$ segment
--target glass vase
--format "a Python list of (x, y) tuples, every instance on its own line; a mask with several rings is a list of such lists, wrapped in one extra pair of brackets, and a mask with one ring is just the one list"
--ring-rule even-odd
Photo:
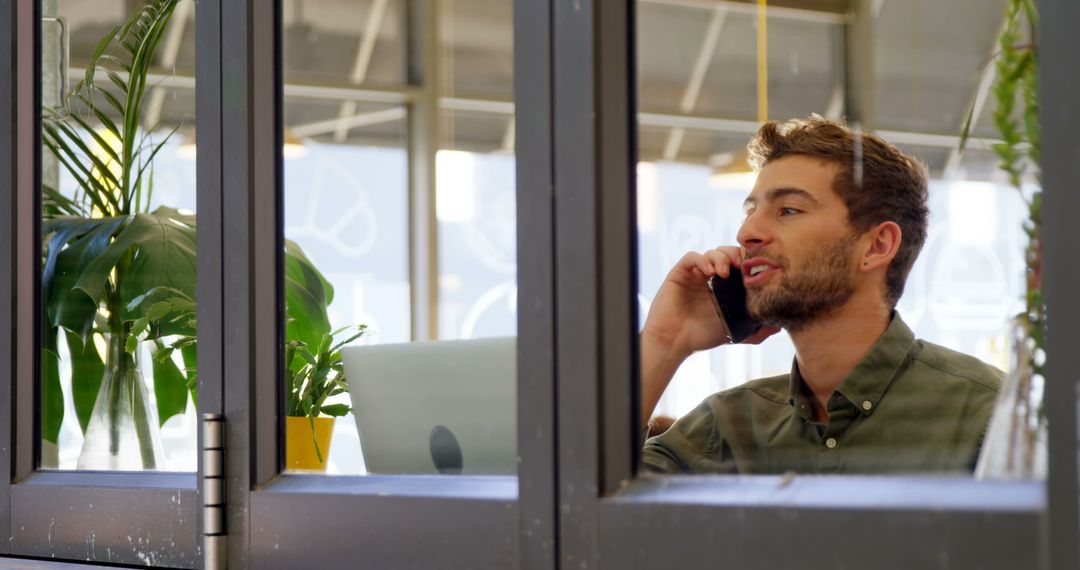
[(1027, 323), (1023, 318), (1017, 318), (1012, 322), (1010, 340), (1012, 366), (1001, 385), (975, 470), (975, 476), (979, 479), (1045, 479), (1047, 467), (1047, 436), (1046, 423), (1041, 406), (1043, 377), (1035, 373), (1032, 364), (1036, 349), (1034, 343), (1027, 331)]
[(77, 463), (78, 470), (113, 470), (132, 471), (161, 469), (163, 462), (163, 451), (160, 435), (160, 425), (139, 365), (138, 353), (129, 353), (124, 350), (124, 338), (119, 335), (112, 335), (107, 339), (108, 347), (104, 376), (85, 433), (83, 445)]

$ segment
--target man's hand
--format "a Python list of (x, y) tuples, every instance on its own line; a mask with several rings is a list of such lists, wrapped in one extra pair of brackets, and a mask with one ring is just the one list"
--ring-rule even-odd
[[(712, 275), (729, 278), (731, 268), (742, 264), (741, 248), (726, 245), (702, 253), (690, 252), (683, 256), (669, 272), (652, 302), (641, 336), (642, 425), (645, 424), (681, 362), (694, 352), (715, 347), (727, 342), (727, 337), (712, 300), (707, 281)], [(778, 327), (763, 327), (742, 343), (757, 344), (780, 331)]]
[(691, 252), (684, 255), (669, 272), (660, 287), (651, 305), (642, 333), (651, 342), (656, 342), (664, 351), (682, 359), (699, 350), (709, 349), (724, 343), (727, 339), (710, 296), (707, 280), (715, 274), (723, 278), (729, 277), (731, 267), (740, 265), (742, 260), (741, 250), (737, 247), (720, 247), (703, 253)]

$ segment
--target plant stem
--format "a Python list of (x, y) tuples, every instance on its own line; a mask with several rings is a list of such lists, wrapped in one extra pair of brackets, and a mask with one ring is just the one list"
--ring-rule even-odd
[[(106, 290), (105, 303), (108, 314), (109, 340), (108, 365), (112, 370), (110, 381), (122, 383), (114, 393), (114, 400), (108, 403), (114, 410), (121, 405), (120, 398), (126, 397), (130, 409), (144, 469), (153, 470), (157, 467), (149, 415), (146, 407), (147, 403), (141, 395), (140, 387), (135, 383), (143, 381), (134, 354), (126, 351), (127, 338), (131, 333), (131, 323), (123, 321), (122, 310), (121, 286), (126, 273), (133, 260), (133, 253), (129, 252), (123, 256), (116, 266), (111, 286)], [(115, 442), (110, 442), (111, 451), (116, 452)], [(114, 413), (112, 417), (121, 417)]]
[[(152, 428), (148, 412), (146, 408), (147, 402), (142, 396), (133, 399), (133, 418), (136, 435), (139, 441), (139, 447), (144, 469), (153, 470), (157, 468), (153, 444)], [(143, 381), (140, 374), (132, 374), (129, 378), (132, 383)], [(133, 384), (131, 388), (133, 397), (138, 391), (138, 387)]]

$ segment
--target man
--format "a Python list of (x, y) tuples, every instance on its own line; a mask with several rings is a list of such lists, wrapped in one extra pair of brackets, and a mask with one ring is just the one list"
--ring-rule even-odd
[(852, 473), (971, 472), (1003, 373), (976, 359), (915, 338), (894, 309), (927, 233), (927, 175), (923, 165), (882, 140), (815, 116), (809, 119), (765, 123), (748, 147), (751, 162), (760, 173), (744, 205), (746, 217), (737, 237), (739, 246), (686, 254), (667, 275), (654, 300), (641, 333), (642, 421), (644, 425), (681, 362), (694, 352), (719, 346), (727, 341), (705, 282), (712, 274), (727, 278), (733, 266), (742, 270), (750, 315), (765, 325), (744, 342), (758, 343), (785, 328), (797, 350), (790, 374), (756, 380), (712, 396), (662, 434), (647, 440), (642, 457), (647, 470), (672, 473)]

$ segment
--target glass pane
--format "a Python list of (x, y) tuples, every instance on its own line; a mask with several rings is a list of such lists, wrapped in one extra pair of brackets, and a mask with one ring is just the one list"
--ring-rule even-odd
[(372, 86), (403, 86), (406, 81), (404, 2), (400, 0), (367, 0), (351, 2), (282, 0), (283, 35), (283, 63), (288, 82), (299, 85), (342, 84)]
[[(193, 0), (154, 0), (150, 2), (43, 0), (42, 77), (42, 240), (41, 469), (194, 471), (196, 466), (195, 359), (195, 281), (194, 42), (195, 8)], [(118, 27), (131, 20), (140, 22), (122, 32)], [(95, 56), (95, 48), (105, 40), (107, 48)], [(131, 65), (135, 60), (151, 62), (143, 67)]]
[[(650, 426), (644, 456), (646, 471), (704, 473), (974, 473), (982, 477), (1039, 477), (1045, 471), (1045, 424), (1041, 416), (1041, 303), (1038, 290), (1038, 247), (1028, 245), (1029, 205), (1037, 200), (1037, 168), (1027, 161), (1029, 143), (1016, 145), (1021, 176), (1011, 182), (991, 144), (1004, 137), (1000, 121), (1011, 119), (1023, 138), (1024, 102), (1018, 93), (1014, 113), (995, 113), (1003, 73), (991, 74), (1006, 2), (958, 1), (940, 11), (915, 3), (854, 3), (869, 10), (847, 21), (820, 2), (806, 1), (793, 10), (727, 2), (678, 3), (638, 0), (639, 151), (638, 212), (642, 368), (643, 428)], [(1027, 23), (1021, 11), (1014, 36), (1003, 42), (1025, 58)], [(781, 122), (776, 135), (754, 138), (765, 119)], [(974, 119), (966, 151), (958, 147), (970, 108)], [(709, 283), (712, 274), (726, 275), (733, 264), (743, 274)], [(964, 14), (962, 30), (947, 15)]]
[[(284, 43), (285, 113), (284, 189), (286, 324), (285, 337), (286, 469), (298, 472), (341, 474), (515, 473), (516, 469), (515, 380), (516, 289), (512, 82), (511, 12), (505, 3), (468, 1), (440, 2), (430, 23), (421, 13), (410, 19), (418, 28), (405, 30), (404, 3), (369, 0), (360, 2), (287, 2)], [(395, 92), (381, 86), (405, 81), (404, 62), (422, 55), (405, 53), (405, 34), (439, 35), (437, 68), (423, 74), (414, 89), (436, 91), (440, 109), (422, 109), (423, 101), (386, 103)], [(311, 50), (310, 38), (350, 38), (355, 49)], [(410, 191), (427, 196), (434, 204), (430, 214), (410, 211)], [(378, 80), (352, 72), (359, 69), (396, 71)], [(423, 176), (425, 161), (435, 168), (434, 187)], [(317, 52), (319, 59), (315, 64), (290, 63)], [(307, 33), (289, 32), (302, 21)], [(427, 233), (434, 233), (434, 248), (427, 247)], [(492, 63), (503, 72), (487, 74)], [(319, 86), (303, 85), (318, 76)]]
[(437, 159), (437, 213), (439, 224), (439, 292), (440, 338), (451, 339), (509, 336), (516, 335), (516, 231), (515, 164), (513, 150), (513, 115), (446, 111), (443, 119), (453, 126), (452, 135), (445, 137)]

